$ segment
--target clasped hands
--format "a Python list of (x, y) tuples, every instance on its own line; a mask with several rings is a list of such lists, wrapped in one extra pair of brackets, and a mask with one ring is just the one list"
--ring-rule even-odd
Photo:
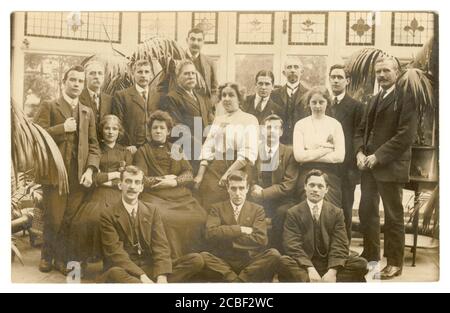
[(337, 271), (338, 270), (330, 268), (325, 274), (322, 278), (314, 267), (309, 267), (308, 270), (308, 274), (310, 281), (310, 282), (317, 283), (335, 283), (337, 279)]
[(373, 169), (378, 163), (378, 161), (375, 155), (374, 154), (367, 156), (362, 152), (360, 150), (357, 155), (357, 163), (358, 169), (362, 171), (364, 170)]
[(154, 189), (159, 189), (172, 188), (177, 186), (178, 184), (176, 178), (178, 177), (175, 175), (164, 175), (166, 176), (158, 177), (157, 178), (156, 177), (157, 183), (151, 187)]

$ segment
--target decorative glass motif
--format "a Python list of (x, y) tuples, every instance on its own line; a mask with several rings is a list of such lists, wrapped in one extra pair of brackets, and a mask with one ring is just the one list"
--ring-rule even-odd
[(157, 36), (173, 40), (177, 40), (177, 12), (143, 12), (139, 14), (139, 44), (150, 38)]
[(432, 36), (434, 32), (434, 14), (427, 12), (392, 12), (392, 31), (391, 44), (394, 46), (423, 46)]
[(218, 12), (194, 12), (192, 16), (192, 27), (196, 27), (202, 29), (205, 34), (205, 44), (218, 44)]
[(247, 13), (237, 12), (236, 44), (251, 44), (255, 45), (266, 44), (274, 44), (274, 13), (265, 13), (251, 12)]
[(291, 12), (289, 16), (289, 45), (327, 45), (328, 39), (328, 13), (316, 12)]
[(115, 43), (121, 43), (121, 35), (122, 13), (112, 12), (25, 12), (25, 36), (46, 37), (46, 38), (65, 39), (93, 41), (109, 42), (110, 40)]
[(346, 33), (346, 45), (350, 45), (373, 46), (375, 43), (375, 13), (371, 12), (347, 12)]

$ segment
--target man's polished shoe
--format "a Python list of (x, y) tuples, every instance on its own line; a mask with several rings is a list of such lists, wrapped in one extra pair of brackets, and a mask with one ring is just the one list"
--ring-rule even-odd
[(400, 267), (389, 265), (388, 265), (381, 271), (380, 275), (380, 279), (383, 280), (389, 280), (399, 276), (402, 274), (402, 268)]
[(45, 273), (47, 273), (51, 271), (52, 269), (52, 262), (45, 259), (41, 259), (40, 262), (39, 267), (39, 271)]
[(65, 276), (67, 276), (68, 272), (67, 267), (65, 263), (60, 261), (55, 261), (54, 265), (54, 269), (58, 271)]

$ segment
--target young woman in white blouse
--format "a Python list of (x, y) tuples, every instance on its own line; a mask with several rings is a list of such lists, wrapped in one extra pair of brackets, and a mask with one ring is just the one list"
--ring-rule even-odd
[(228, 196), (225, 185), (228, 175), (235, 170), (245, 170), (250, 176), (251, 172), (251, 168), (255, 163), (258, 156), (258, 149), (259, 127), (258, 120), (253, 115), (243, 112), (240, 108), (241, 97), (238, 85), (234, 83), (227, 83), (219, 88), (219, 100), (225, 110), (225, 114), (216, 116), (202, 149), (200, 168), (196, 177), (194, 180), (196, 189), (198, 189), (202, 204), (205, 209), (209, 210), (211, 205), (215, 203), (227, 200)]
[(328, 175), (329, 179), (328, 193), (326, 199), (336, 206), (341, 207), (341, 182), (338, 173), (338, 165), (344, 161), (345, 155), (345, 140), (343, 130), (339, 121), (325, 114), (327, 106), (331, 104), (331, 97), (329, 92), (326, 87), (319, 86), (311, 89), (306, 96), (306, 100), (313, 114), (297, 122), (294, 129), (294, 140), (293, 144), (294, 156), (297, 162), (301, 163), (301, 168), (299, 180), (299, 185), (300, 201), (306, 200), (305, 192), (303, 187), (304, 175), (312, 169), (320, 169)]

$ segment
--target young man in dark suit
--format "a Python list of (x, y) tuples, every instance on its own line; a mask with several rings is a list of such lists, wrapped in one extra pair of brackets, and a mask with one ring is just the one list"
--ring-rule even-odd
[(411, 148), (417, 133), (418, 119), (414, 100), (410, 94), (405, 94), (401, 97), (395, 85), (399, 72), (398, 62), (393, 58), (381, 58), (376, 61), (375, 72), (381, 91), (373, 97), (367, 109), (362, 123), (355, 137), (354, 145), (358, 168), (362, 171), (361, 176), (361, 200), (359, 210), (360, 223), (364, 238), (364, 250), (362, 254), (368, 261), (380, 261), (380, 226), (379, 201), (380, 195), (383, 202), (385, 219), (384, 232), (384, 254), (387, 259), (387, 265), (381, 272), (381, 279), (389, 279), (401, 275), (402, 271), (405, 241), (404, 211), (402, 201), (402, 186), (409, 181), (409, 175), (411, 159)]
[(349, 250), (343, 211), (323, 199), (328, 191), (327, 175), (319, 170), (311, 170), (305, 177), (305, 188), (307, 200), (293, 207), (288, 211), (284, 228), (284, 244), (286, 256), (282, 257), (280, 262), (279, 279), (284, 282), (364, 282), (367, 271), (367, 261), (359, 257), (349, 257)]
[(281, 141), (284, 144), (289, 145), (293, 145), (293, 135), (295, 124), (301, 119), (311, 114), (310, 113), (308, 106), (305, 102), (305, 96), (308, 91), (306, 87), (302, 85), (300, 81), (303, 71), (303, 66), (299, 59), (290, 57), (286, 61), (284, 65), (283, 75), (286, 77), (287, 81), (285, 85), (273, 91), (271, 97), (273, 101), (283, 108), (284, 115), (284, 132)]
[(258, 120), (261, 125), (264, 119), (270, 115), (275, 114), (283, 118), (284, 118), (284, 113), (280, 105), (274, 102), (271, 98), (271, 94), (273, 89), (274, 83), (274, 76), (273, 72), (265, 70), (260, 70), (256, 75), (255, 80), (255, 84), (256, 94), (247, 97), (243, 106), (243, 111), (250, 114), (254, 115)]
[[(111, 114), (112, 110), (112, 97), (109, 95), (101, 91), (104, 82), (105, 74), (105, 70), (104, 65), (97, 61), (93, 61), (86, 64), (84, 68), (85, 69), (86, 81), (85, 87), (80, 95), (80, 101), (84, 104), (92, 109), (96, 118), (96, 124), (98, 129), (101, 119), (106, 115)], [(99, 132), (102, 130), (98, 130), (98, 134)]]
[(287, 210), (295, 204), (294, 194), (299, 174), (299, 166), (294, 158), (292, 148), (279, 142), (283, 134), (283, 120), (277, 115), (269, 115), (263, 122), (262, 141), (260, 145), (259, 157), (256, 163), (254, 175), (255, 180), (251, 190), (251, 195), (254, 200), (265, 207), (266, 215), (272, 219), (272, 228), (269, 235), (270, 245), (282, 252), (282, 235), (285, 217)]
[(124, 140), (123, 144), (127, 146), (129, 151), (134, 154), (138, 148), (147, 142), (149, 136), (148, 123), (150, 115), (156, 109), (150, 103), (149, 99), (150, 95), (149, 85), (151, 77), (151, 66), (148, 60), (137, 60), (133, 66), (134, 85), (124, 90), (118, 91), (113, 98), (112, 107), (112, 113), (121, 119), (125, 132)]
[(171, 260), (169, 247), (162, 220), (156, 208), (148, 206), (138, 200), (139, 195), (143, 190), (143, 172), (135, 166), (127, 166), (121, 176), (119, 187), (122, 192), (122, 200), (114, 206), (102, 212), (100, 223), (104, 256), (104, 273), (99, 277), (98, 282), (109, 283), (150, 283), (185, 282), (202, 270), (204, 264), (201, 255), (195, 253), (186, 255), (176, 260)]
[(276, 249), (266, 249), (268, 241), (264, 209), (260, 206), (246, 200), (249, 189), (249, 184), (247, 174), (241, 171), (235, 171), (230, 174), (227, 181), (227, 188), (231, 200), (214, 205), (211, 209), (206, 224), (206, 239), (211, 243), (211, 252), (205, 252), (201, 253), (205, 263), (205, 275), (209, 274), (215, 280), (229, 282), (271, 282), (278, 265), (280, 254)]
[(356, 159), (353, 146), (353, 139), (357, 129), (361, 122), (363, 111), (363, 107), (362, 103), (354, 99), (346, 93), (346, 88), (350, 81), (350, 74), (344, 65), (335, 64), (331, 67), (329, 73), (329, 79), (333, 97), (331, 105), (327, 109), (327, 114), (339, 121), (343, 129), (345, 140), (345, 149), (346, 153), (344, 161), (340, 167), (341, 188), (342, 196), (342, 207), (344, 211), (345, 223), (350, 244), (352, 232), (352, 213), (355, 189), (360, 180), (360, 173), (356, 165)]
[(62, 96), (53, 102), (43, 102), (35, 118), (35, 122), (45, 129), (54, 140), (60, 150), (69, 179), (69, 193), (60, 195), (57, 186), (49, 185), (46, 180), (39, 182), (43, 185), (45, 206), (44, 221), (44, 242), (42, 248), (39, 270), (43, 272), (51, 271), (54, 263), (54, 268), (65, 274), (66, 272), (66, 264), (69, 256), (66, 250), (69, 246), (67, 240), (68, 228), (72, 219), (83, 200), (88, 189), (92, 184), (92, 174), (98, 170), (100, 159), (100, 150), (97, 139), (95, 119), (93, 111), (79, 101), (79, 95), (83, 89), (85, 78), (84, 68), (80, 66), (74, 66), (65, 73), (63, 80)]

